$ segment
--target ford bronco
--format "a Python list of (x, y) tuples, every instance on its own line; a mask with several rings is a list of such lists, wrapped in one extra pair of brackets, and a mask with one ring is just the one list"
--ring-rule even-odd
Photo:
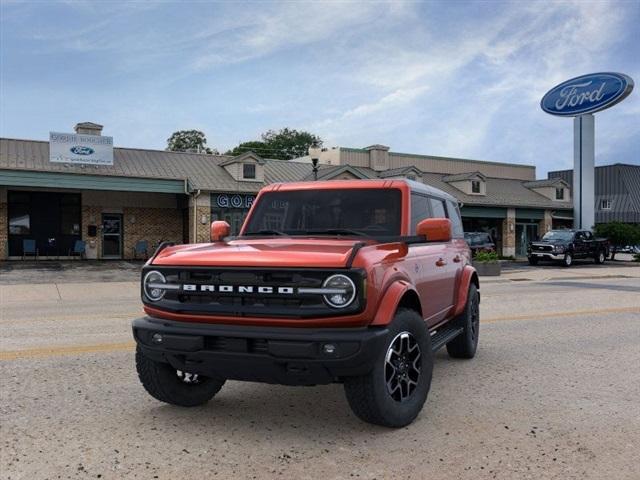
[(411, 423), (421, 411), (431, 386), (434, 352), (445, 345), (451, 358), (473, 358), (478, 344), (480, 295), (478, 276), (471, 265), (456, 199), (441, 191), (411, 180), (343, 180), (269, 185), (259, 193), (237, 238), (229, 238), (229, 224), (217, 220), (211, 224), (211, 243), (161, 246), (142, 269), (141, 294), (146, 316), (133, 321), (133, 334), (137, 344), (136, 363), (140, 381), (149, 394), (161, 401), (180, 406), (196, 406), (207, 402), (219, 391), (227, 379), (295, 385), (343, 383), (349, 405), (357, 416), (368, 422), (397, 428)]

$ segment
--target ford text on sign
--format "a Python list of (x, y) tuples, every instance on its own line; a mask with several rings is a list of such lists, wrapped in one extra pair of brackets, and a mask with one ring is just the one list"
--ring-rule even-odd
[(81, 164), (104, 165), (113, 165), (113, 137), (76, 134), (50, 132), (49, 149), (49, 162), (62, 163)]
[(574, 78), (558, 85), (545, 94), (541, 101), (541, 107), (546, 113), (562, 116), (576, 116), (596, 112), (610, 107), (618, 103), (631, 93), (634, 83), (632, 79), (626, 75), (618, 73), (595, 73)]

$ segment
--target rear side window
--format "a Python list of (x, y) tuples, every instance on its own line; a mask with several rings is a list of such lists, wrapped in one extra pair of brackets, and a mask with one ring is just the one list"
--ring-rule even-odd
[(449, 213), (449, 217), (452, 223), (452, 234), (453, 238), (464, 238), (464, 232), (459, 210), (457, 205), (452, 201), (447, 200), (447, 209)]
[(419, 194), (411, 193), (411, 235), (416, 233), (417, 224), (422, 220), (430, 217), (429, 198)]
[(444, 203), (443, 201), (438, 199), (430, 198), (431, 207), (434, 219), (435, 218), (445, 218), (447, 217), (445, 208)]

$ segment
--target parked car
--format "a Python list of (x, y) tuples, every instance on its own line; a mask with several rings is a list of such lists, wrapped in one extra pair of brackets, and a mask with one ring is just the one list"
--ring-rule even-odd
[(435, 351), (444, 346), (452, 358), (474, 358), (479, 341), (479, 277), (470, 263), (470, 251), (463, 238), (462, 225), (456, 199), (441, 191), (410, 180), (351, 180), (267, 185), (258, 195), (237, 238), (228, 238), (230, 226), (218, 220), (211, 225), (211, 244), (164, 246), (147, 262), (142, 271), (142, 300), (147, 316), (133, 321), (138, 376), (147, 392), (160, 401), (181, 406), (206, 404), (222, 387), (227, 379), (297, 385), (343, 383), (348, 402), (355, 414), (366, 422), (398, 428), (411, 423), (422, 409), (430, 388)]
[(495, 244), (489, 233), (483, 232), (465, 232), (464, 237), (471, 250), (473, 257), (479, 252), (495, 252), (496, 248)]
[(535, 266), (539, 261), (548, 260), (559, 262), (566, 267), (570, 267), (573, 263), (573, 259), (584, 259), (591, 258), (598, 264), (604, 263), (608, 254), (609, 245), (607, 240), (594, 238), (592, 232), (585, 230), (553, 230), (546, 233), (540, 241), (530, 243), (527, 250), (529, 263)]

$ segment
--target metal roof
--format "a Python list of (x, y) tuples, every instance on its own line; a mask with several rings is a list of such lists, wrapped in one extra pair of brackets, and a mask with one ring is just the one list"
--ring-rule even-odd
[[(55, 172), (80, 175), (187, 180), (192, 188), (208, 191), (229, 192), (256, 192), (266, 184), (294, 182), (313, 179), (311, 163), (283, 160), (265, 159), (264, 168), (265, 183), (258, 182), (236, 181), (221, 164), (233, 158), (229, 156), (130, 148), (114, 148), (114, 166), (75, 165), (49, 162), (49, 142), (41, 141), (0, 138), (0, 169), (37, 172)], [(486, 195), (468, 195), (447, 183), (444, 179), (452, 176), (447, 174), (422, 172), (423, 183), (448, 193), (467, 205), (530, 207), (557, 209), (572, 209), (571, 203), (553, 201), (526, 187), (523, 180), (486, 177)], [(382, 174), (367, 167), (348, 166), (348, 171), (357, 172), (357, 177), (373, 179), (388, 175), (388, 171)], [(320, 165), (318, 178), (327, 179), (346, 170), (344, 165), (332, 166)], [(415, 167), (404, 167), (397, 172), (411, 170)], [(633, 182), (640, 186), (640, 174)], [(476, 171), (465, 175), (477, 175)]]
[(468, 180), (479, 178), (485, 180), (486, 176), (480, 172), (477, 171), (473, 172), (463, 173), (443, 176), (443, 180), (446, 182), (452, 182)]
[[(221, 164), (233, 158), (229, 156), (130, 148), (114, 148), (114, 165), (77, 165), (49, 162), (49, 143), (45, 141), (25, 140), (0, 138), (0, 169), (21, 170), (67, 173), (85, 175), (101, 175), (119, 177), (126, 177), (188, 180), (192, 188), (202, 190), (238, 192), (256, 192), (264, 185), (259, 182), (236, 181)], [(312, 165), (282, 160), (267, 160), (265, 164), (265, 183), (294, 181), (299, 180), (311, 172)]]

